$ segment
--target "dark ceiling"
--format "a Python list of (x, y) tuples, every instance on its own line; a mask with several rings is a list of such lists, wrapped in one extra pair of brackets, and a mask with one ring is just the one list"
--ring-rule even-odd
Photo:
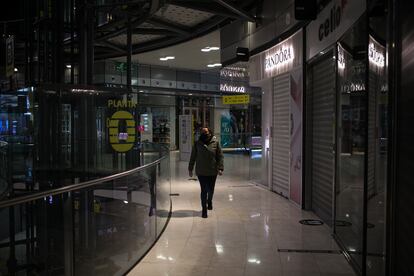
[[(133, 3), (129, 5), (105, 5), (97, 6), (97, 10), (102, 14), (112, 15), (113, 19), (97, 28), (95, 38), (96, 44), (100, 49), (95, 50), (97, 59), (103, 58), (116, 57), (125, 55), (127, 43), (127, 29), (128, 15), (132, 26), (132, 51), (134, 54), (161, 48), (182, 42), (200, 36), (218, 28), (223, 25), (236, 19), (242, 19), (251, 21), (255, 21), (254, 12), (256, 5), (261, 1), (249, 0), (172, 0), (163, 2), (153, 1), (147, 1), (147, 10), (143, 7), (142, 3), (146, 1), (128, 1)], [(140, 2), (136, 4), (133, 2)]]
[[(136, 54), (177, 44), (200, 36), (217, 29), (234, 20), (240, 19), (250, 21), (256, 21), (255, 12), (264, 0), (72, 0), (76, 3), (86, 3), (94, 17), (91, 21), (95, 26), (94, 32), (95, 60), (118, 57), (127, 55), (127, 30), (130, 23), (131, 29), (132, 54)], [(34, 1), (28, 4), (28, 0), (17, 0), (13, 1), (7, 0), (7, 5), (0, 10), (0, 26), (2, 33), (15, 35), (16, 45), (16, 63), (23, 63), (24, 42), (26, 41), (24, 29), (24, 19), (30, 9), (41, 1)], [(66, 48), (70, 43), (70, 34), (66, 27), (64, 35)], [(70, 10), (71, 0), (54, 0), (61, 1), (66, 10)], [(76, 6), (76, 12), (81, 12), (81, 9), (85, 8), (85, 4)], [(33, 14), (33, 21), (36, 21), (39, 15)], [(51, 5), (56, 5), (53, 0)], [(66, 15), (71, 12), (65, 11)], [(32, 5), (29, 9), (27, 5)]]

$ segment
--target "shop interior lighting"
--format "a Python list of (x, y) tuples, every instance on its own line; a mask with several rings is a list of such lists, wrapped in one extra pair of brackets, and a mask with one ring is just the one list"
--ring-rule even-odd
[(71, 64), (67, 64), (66, 67), (66, 68), (70, 69), (71, 68)]
[(167, 56), (165, 57), (161, 57), (160, 60), (163, 61), (173, 60), (176, 58), (173, 56)]
[(191, 96), (194, 94), (190, 93), (187, 95)]
[(220, 67), (223, 65), (220, 63), (216, 63), (214, 64), (208, 64), (207, 67), (211, 68)]
[(18, 68), (14, 68), (14, 72), (18, 72)]
[(204, 52), (216, 51), (220, 49), (221, 48), (217, 47), (213, 46), (213, 47), (208, 46), (203, 48), (202, 47), (201, 51)]

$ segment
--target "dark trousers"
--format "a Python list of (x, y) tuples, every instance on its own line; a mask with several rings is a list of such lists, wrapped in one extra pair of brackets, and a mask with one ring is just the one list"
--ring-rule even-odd
[(201, 202), (202, 208), (203, 210), (207, 210), (207, 204), (211, 205), (213, 197), (215, 185), (216, 180), (217, 176), (198, 176), (199, 182), (200, 182), (201, 192), (200, 196), (201, 198)]

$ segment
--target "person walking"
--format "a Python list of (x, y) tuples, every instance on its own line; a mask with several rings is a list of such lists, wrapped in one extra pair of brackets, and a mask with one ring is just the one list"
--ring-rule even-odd
[(209, 128), (203, 127), (200, 134), (199, 140), (195, 142), (191, 152), (190, 162), (188, 168), (190, 177), (192, 177), (194, 165), (196, 166), (195, 172), (199, 180), (201, 189), (201, 195), (202, 217), (207, 219), (207, 210), (213, 210), (212, 202), (217, 175), (222, 175), (224, 167), (223, 162), (223, 154), (219, 143), (217, 139)]

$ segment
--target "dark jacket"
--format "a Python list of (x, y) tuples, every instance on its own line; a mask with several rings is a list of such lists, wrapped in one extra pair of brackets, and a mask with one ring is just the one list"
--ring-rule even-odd
[(194, 167), (194, 163), (196, 166), (196, 175), (207, 176), (213, 176), (217, 175), (219, 170), (223, 170), (223, 154), (220, 145), (215, 136), (213, 136), (210, 141), (206, 144), (199, 140), (195, 143), (192, 149), (190, 161), (188, 167), (189, 171), (192, 171)]

